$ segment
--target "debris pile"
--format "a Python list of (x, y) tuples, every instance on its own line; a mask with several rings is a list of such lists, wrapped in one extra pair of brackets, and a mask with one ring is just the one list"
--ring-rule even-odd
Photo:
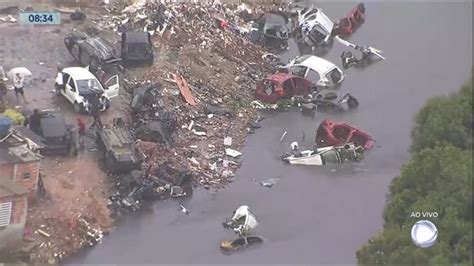
[[(252, 105), (256, 83), (270, 71), (271, 67), (266, 59), (264, 49), (249, 42), (244, 34), (229, 27), (221, 27), (214, 19), (221, 18), (243, 26), (246, 22), (239, 16), (239, 9), (231, 10), (222, 6), (207, 4), (171, 4), (157, 8), (147, 8), (154, 3), (147, 3), (142, 6), (131, 8), (115, 18), (134, 17), (129, 14), (145, 14), (145, 20), (151, 17), (153, 12), (168, 12), (172, 18), (162, 37), (153, 37), (155, 48), (158, 52), (153, 65), (140, 75), (128, 76), (124, 81), (131, 95), (131, 118), (136, 138), (148, 142), (154, 142), (155, 148), (146, 159), (146, 164), (150, 165), (152, 173), (164, 163), (182, 167), (193, 171), (193, 179), (206, 188), (213, 186), (218, 187), (231, 181), (240, 163), (238, 159), (246, 135), (258, 127), (256, 110)], [(142, 21), (127, 21), (128, 29), (142, 29)]]

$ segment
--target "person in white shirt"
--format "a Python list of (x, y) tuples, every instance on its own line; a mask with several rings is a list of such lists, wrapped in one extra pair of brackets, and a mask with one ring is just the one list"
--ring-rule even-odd
[(23, 87), (23, 77), (19, 74), (21, 73), (16, 73), (15, 77), (14, 78), (13, 83), (15, 94), (17, 98), (17, 99), (19, 103), (19, 95), (20, 93), (25, 103), (28, 103), (24, 94)]

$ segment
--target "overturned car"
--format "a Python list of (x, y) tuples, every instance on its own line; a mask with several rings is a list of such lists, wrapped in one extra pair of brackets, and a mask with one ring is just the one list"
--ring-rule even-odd
[(322, 121), (316, 132), (316, 139), (315, 139), (317, 147), (324, 147), (342, 145), (346, 143), (353, 143), (357, 147), (362, 146), (366, 151), (372, 149), (375, 144), (375, 140), (368, 134), (349, 125), (345, 123), (336, 123), (327, 119)]
[(352, 143), (348, 143), (340, 146), (331, 146), (318, 148), (311, 150), (306, 150), (300, 151), (297, 147), (297, 143), (292, 143), (291, 152), (282, 154), (282, 160), (287, 163), (298, 165), (313, 165), (320, 166), (330, 164), (340, 164), (348, 162), (355, 162), (359, 161), (363, 159), (364, 150), (361, 146), (356, 146)]
[(297, 25), (295, 31), (297, 40), (304, 43), (310, 47), (327, 46), (331, 45), (332, 43), (331, 35), (333, 30), (334, 24), (321, 9), (313, 7), (308, 7), (297, 11), (298, 16)]
[(143, 159), (143, 156), (140, 154), (135, 146), (135, 142), (130, 132), (123, 124), (120, 119), (115, 119), (113, 128), (100, 129), (96, 132), (97, 136), (97, 143), (99, 148), (102, 152), (105, 160), (105, 166), (108, 171), (116, 173), (134, 170), (140, 170)]

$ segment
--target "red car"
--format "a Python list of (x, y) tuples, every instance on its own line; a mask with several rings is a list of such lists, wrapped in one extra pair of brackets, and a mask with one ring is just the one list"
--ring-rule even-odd
[(281, 99), (289, 99), (294, 96), (298, 95), (303, 96), (309, 94), (311, 88), (316, 86), (313, 83), (301, 77), (285, 73), (277, 73), (267, 77), (256, 86), (255, 97), (262, 102), (274, 104), (278, 102)]
[(324, 147), (338, 145), (342, 145), (346, 143), (354, 143), (356, 147), (361, 146), (366, 150), (370, 150), (375, 144), (375, 140), (369, 135), (347, 124), (343, 123), (337, 124), (335, 122), (325, 119), (327, 120), (322, 121), (317, 131), (316, 136), (316, 143), (318, 147)]
[(333, 35), (347, 36), (351, 34), (359, 27), (365, 22), (365, 7), (363, 3), (359, 3), (357, 6), (352, 9), (346, 17), (339, 20), (335, 25), (333, 29)]

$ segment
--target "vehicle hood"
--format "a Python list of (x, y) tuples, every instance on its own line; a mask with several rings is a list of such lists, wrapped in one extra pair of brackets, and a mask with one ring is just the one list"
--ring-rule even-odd
[(331, 62), (319, 57), (310, 55), (312, 56), (306, 56), (298, 57), (290, 61), (285, 67), (286, 68), (293, 66), (302, 66), (307, 67), (319, 73), (323, 76), (324, 76), (329, 73), (332, 69), (337, 68), (337, 66)]
[(96, 89), (84, 89), (86, 90), (82, 90), (79, 94), (81, 95), (79, 96), (87, 97), (99, 95), (101, 95), (105, 92), (104, 91)]

